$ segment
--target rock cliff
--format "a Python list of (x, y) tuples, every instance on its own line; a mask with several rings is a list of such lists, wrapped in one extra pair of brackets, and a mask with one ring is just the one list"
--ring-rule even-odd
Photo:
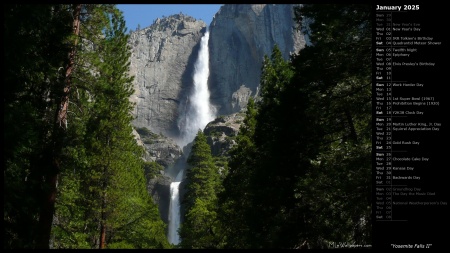
[(173, 140), (162, 135), (156, 134), (147, 129), (148, 128), (142, 127), (144, 128), (136, 128), (136, 132), (138, 135), (137, 140), (140, 145), (144, 147), (146, 151), (145, 158), (148, 161), (152, 161), (156, 162), (162, 166), (167, 170), (174, 166), (176, 162), (183, 154), (181, 149)]
[(297, 53), (306, 44), (303, 35), (294, 29), (296, 25), (294, 21), (293, 5), (289, 4), (233, 4), (222, 6), (214, 18), (210, 26), (210, 72), (209, 85), (211, 93), (211, 100), (218, 110), (218, 115), (226, 115), (236, 112), (245, 107), (249, 96), (256, 94), (259, 83), (263, 58), (265, 54), (270, 56), (274, 45), (277, 44), (282, 52), (285, 59), (289, 58), (290, 53)]
[(149, 27), (131, 33), (128, 43), (131, 47), (130, 68), (130, 74), (135, 76), (134, 84), (135, 94), (129, 99), (136, 104), (134, 111), (135, 119), (132, 123), (137, 127), (146, 127), (155, 133), (160, 133), (170, 137), (177, 137), (178, 131), (177, 122), (179, 105), (189, 91), (192, 81), (192, 74), (198, 50), (200, 40), (206, 29), (206, 25), (203, 21), (181, 14), (177, 14), (157, 20)]
[[(166, 223), (168, 223), (168, 216), (170, 200), (170, 185), (172, 180), (182, 168), (184, 168), (186, 159), (181, 149), (173, 140), (162, 135), (153, 133), (148, 129), (144, 127), (133, 129), (133, 133), (138, 144), (145, 148), (144, 160), (151, 162), (155, 162), (158, 164), (155, 171), (150, 172), (148, 171), (145, 172), (146, 176), (150, 174), (155, 175), (147, 178), (147, 189), (154, 202), (158, 206), (162, 220)], [(145, 165), (144, 170), (149, 169)]]
[(207, 142), (211, 148), (211, 152), (213, 156), (229, 156), (228, 152), (236, 143), (235, 139), (239, 131), (239, 129), (245, 117), (245, 113), (241, 112), (225, 116), (221, 116), (212, 121), (205, 127), (204, 132), (207, 137)]
[[(271, 54), (274, 44), (278, 45), (287, 60), (292, 52), (297, 52), (305, 45), (304, 36), (294, 29), (296, 25), (293, 19), (293, 5), (289, 4), (231, 4), (222, 6), (210, 25), (210, 38), (209, 42), (210, 62), (210, 74), (208, 83), (211, 95), (211, 101), (217, 110), (217, 115), (228, 115), (245, 108), (248, 98), (257, 94), (261, 71), (263, 56)], [(206, 30), (206, 25), (203, 21), (181, 14), (177, 14), (157, 20), (149, 27), (133, 32), (130, 37), (129, 42), (132, 51), (130, 71), (135, 77), (134, 85), (135, 93), (130, 99), (136, 103), (134, 111), (135, 119), (133, 123), (136, 127), (147, 127), (153, 132), (163, 134), (176, 140), (180, 134), (178, 122), (183, 120), (188, 95), (193, 84), (192, 78), (199, 48), (200, 40)]]

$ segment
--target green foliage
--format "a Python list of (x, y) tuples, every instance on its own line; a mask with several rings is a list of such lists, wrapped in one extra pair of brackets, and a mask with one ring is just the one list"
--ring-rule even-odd
[[(88, 13), (83, 20), (85, 28), (80, 35), (85, 39), (81, 45), (78, 53), (80, 66), (75, 74), (74, 84), (78, 90), (77, 97), (81, 109), (74, 114), (72, 120), (81, 119), (84, 130), (79, 132), (79, 145), (75, 147), (69, 155), (75, 161), (72, 165), (75, 173), (69, 176), (63, 172), (58, 199), (56, 216), (58, 220), (53, 234), (54, 238), (53, 243), (55, 248), (97, 248), (103, 246), (101, 239), (105, 234), (105, 244), (107, 248), (166, 248), (170, 247), (164, 234), (165, 226), (159, 217), (158, 210), (147, 192), (144, 171), (149, 165), (142, 162), (143, 151), (134, 140), (131, 123), (132, 117), (130, 113), (132, 106), (128, 99), (132, 92), (132, 77), (128, 76), (129, 59), (130, 53), (127, 46), (128, 35), (125, 35), (125, 24), (121, 13), (113, 5), (87, 5), (84, 10)], [(79, 150), (83, 150), (82, 156), (74, 156)]]
[(140, 134), (138, 135), (149, 136), (154, 137), (156, 138), (157, 136), (158, 135), (154, 133), (149, 130), (148, 128), (144, 127), (138, 127), (137, 129), (136, 127), (136, 131)]
[(202, 249), (207, 249), (220, 248), (220, 245), (217, 239), (220, 227), (217, 218), (217, 205), (216, 201), (210, 202), (197, 197), (192, 208), (187, 211), (184, 222), (180, 230), (180, 235), (183, 239), (181, 243), (181, 248)]
[[(228, 173), (228, 158), (225, 156), (216, 156), (218, 157), (213, 157), (215, 166), (218, 168), (219, 176), (219, 180), (221, 183)], [(216, 189), (216, 192), (219, 193), (223, 190), (222, 184), (219, 184), (218, 187), (220, 187)]]
[(44, 178), (52, 165), (48, 163), (50, 157), (58, 155), (57, 147), (53, 146), (55, 139), (60, 138), (59, 133), (53, 131), (55, 111), (62, 85), (62, 70), (66, 63), (68, 53), (70, 49), (67, 43), (72, 32), (71, 27), (71, 16), (65, 9), (67, 5), (56, 5), (52, 4), (42, 5), (9, 4), (4, 6), (4, 81), (3, 85), (4, 121), (3, 150), (4, 162), (4, 248), (34, 248), (39, 235), (38, 224), (40, 210), (46, 191)]
[(313, 46), (308, 46), (292, 57), (292, 62), (284, 61), (278, 48), (274, 48), (271, 58), (265, 57), (261, 77), (261, 99), (256, 109), (249, 108), (237, 139), (238, 145), (233, 148), (229, 165), (229, 172), (224, 181), (224, 192), (219, 195), (220, 210), (219, 215), (226, 241), (226, 248), (296, 248), (306, 240), (310, 248), (327, 248), (330, 242), (346, 242), (350, 244), (370, 244), (371, 236), (371, 188), (371, 30), (370, 5), (341, 5), (306, 5), (295, 10), (297, 19), (303, 26), (303, 31), (309, 35)]
[(292, 130), (285, 128), (292, 125), (292, 116), (301, 116), (301, 114), (287, 113), (288, 108), (293, 106), (286, 106), (286, 92), (294, 74), (292, 66), (284, 60), (279, 49), (275, 45), (270, 59), (266, 58), (263, 64), (261, 79), (261, 99), (258, 104), (258, 110), (254, 118), (249, 123), (254, 124), (253, 142), (256, 148), (255, 153), (252, 157), (256, 158), (253, 164), (254, 168), (249, 180), (249, 186), (252, 196), (248, 205), (254, 207), (258, 212), (251, 214), (248, 210), (247, 219), (250, 229), (248, 235), (250, 247), (255, 248), (261, 248), (286, 247), (291, 231), (284, 231), (284, 226), (289, 215), (294, 213), (292, 207), (294, 202), (293, 191), (297, 178), (303, 173), (302, 169), (287, 165), (294, 155), (288, 151), (292, 146)]
[(156, 177), (161, 174), (160, 171), (164, 170), (164, 167), (156, 162), (150, 161), (152, 162), (144, 162), (144, 171), (146, 179), (149, 180)]
[(209, 134), (211, 137), (220, 138), (218, 137), (222, 136), (222, 132), (221, 131), (217, 129), (213, 129)]
[(181, 241), (180, 246), (183, 248), (215, 248), (220, 247), (220, 226), (217, 217), (217, 211), (218, 207), (217, 200), (217, 194), (220, 189), (220, 180), (218, 168), (215, 165), (212, 157), (210, 148), (206, 141), (206, 137), (200, 129), (194, 141), (190, 155), (187, 161), (189, 165), (186, 181), (187, 181), (186, 192), (183, 202), (186, 208), (186, 213), (182, 224), (179, 231)]
[(143, 128), (136, 128), (136, 130), (139, 134), (143, 143), (146, 144), (153, 144), (155, 141), (155, 139), (159, 139), (158, 138), (163, 135), (159, 135), (152, 132), (147, 128), (145, 127), (141, 127)]
[(253, 194), (249, 180), (255, 171), (255, 161), (256, 148), (254, 145), (253, 140), (256, 123), (255, 117), (257, 113), (257, 109), (254, 102), (253, 98), (250, 98), (247, 105), (246, 115), (244, 121), (236, 138), (237, 143), (230, 152), (230, 156), (228, 172), (223, 181), (224, 192), (219, 193), (219, 219), (222, 227), (225, 243), (224, 247), (229, 248), (249, 248), (248, 241), (250, 230), (249, 231), (248, 219), (251, 215), (251, 201)]
[(132, 248), (141, 249), (171, 248), (165, 236), (165, 225), (159, 217), (158, 209), (147, 192), (146, 187), (146, 181), (141, 167), (137, 167), (135, 170), (131, 171), (124, 170), (119, 174), (116, 182), (120, 186), (112, 188), (111, 195), (117, 199), (114, 205), (114, 210), (110, 211), (109, 223), (110, 225), (110, 242), (112, 246), (108, 244), (108, 248), (117, 247), (116, 243), (120, 244), (125, 243), (132, 246)]
[[(6, 5), (4, 26), (5, 44), (5, 88), (4, 143), (8, 148), (4, 150), (5, 161), (4, 214), (5, 227), (4, 248), (29, 248), (44, 247), (45, 241), (39, 239), (41, 231), (38, 225), (39, 216), (43, 210), (53, 216), (52, 210), (39, 209), (46, 201), (50, 188), (46, 188), (49, 176), (59, 172), (58, 189), (50, 245), (54, 248), (98, 248), (101, 233), (106, 232), (106, 246), (113, 248), (170, 248), (164, 233), (166, 227), (159, 217), (158, 210), (147, 192), (141, 148), (137, 145), (132, 135), (131, 114), (132, 105), (128, 99), (132, 92), (132, 78), (128, 74), (130, 52), (127, 46), (128, 37), (125, 33), (125, 23), (121, 12), (112, 5), (83, 5), (79, 38), (74, 35), (72, 30), (74, 5)], [(70, 76), (71, 82), (70, 103), (68, 115), (68, 128), (63, 132), (55, 124), (55, 116), (59, 108), (64, 85), (68, 83), (64, 77), (69, 54), (77, 38), (79, 43), (75, 51), (74, 68)], [(155, 165), (145, 164), (148, 174), (154, 173)]]
[(196, 199), (199, 198), (206, 200), (212, 200), (215, 198), (216, 188), (219, 182), (217, 168), (215, 167), (210, 148), (206, 141), (206, 137), (200, 129), (194, 141), (190, 155), (187, 161), (190, 166), (187, 172), (188, 185), (186, 186), (187, 190), (185, 200), (186, 208), (188, 211)]
[[(320, 130), (318, 136), (320, 140), (316, 156), (311, 158), (312, 168), (304, 178), (299, 181), (298, 194), (304, 196), (303, 205), (316, 214), (309, 217), (311, 246), (324, 247), (331, 241), (343, 241), (355, 244), (371, 244), (371, 202), (370, 198), (371, 188), (371, 22), (369, 5), (306, 5), (300, 12), (309, 19), (309, 35), (314, 46), (305, 48), (293, 63), (298, 73), (295, 79), (299, 85), (297, 93), (308, 94), (312, 97), (305, 112), (313, 121), (314, 126)], [(308, 196), (318, 196), (314, 200)]]

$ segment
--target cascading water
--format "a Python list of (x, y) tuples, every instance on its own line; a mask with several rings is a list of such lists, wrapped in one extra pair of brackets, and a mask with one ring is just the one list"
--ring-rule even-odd
[(179, 189), (179, 185), (181, 182), (183, 171), (184, 170), (180, 170), (180, 171), (173, 182), (171, 183), (170, 188), (170, 192), (171, 196), (169, 210), (169, 223), (168, 236), (169, 242), (176, 245), (179, 244), (179, 236), (177, 231), (180, 225), (180, 212)]
[(199, 129), (203, 129), (207, 124), (215, 118), (215, 111), (213, 106), (209, 103), (210, 95), (208, 88), (209, 66), (209, 50), (208, 46), (209, 36), (209, 31), (207, 30), (201, 40), (201, 42), (197, 60), (194, 67), (195, 68), (193, 78), (193, 88), (190, 97), (188, 98), (184, 116), (179, 127), (181, 135), (180, 145), (184, 146), (193, 141)]
[[(180, 146), (184, 146), (193, 141), (199, 129), (203, 130), (206, 125), (215, 118), (215, 112), (214, 107), (209, 103), (210, 94), (208, 88), (209, 66), (209, 47), (208, 49), (209, 34), (208, 27), (206, 31), (201, 39), (198, 57), (194, 67), (195, 68), (193, 78), (193, 88), (190, 96), (187, 101), (186, 112), (179, 126), (181, 135), (181, 139), (179, 141)], [(178, 229), (180, 225), (180, 212), (179, 189), (183, 174), (184, 169), (181, 169), (176, 177), (170, 185), (170, 189), (171, 197), (169, 211), (169, 223), (168, 236), (169, 242), (176, 245), (179, 244), (180, 240), (178, 233)]]

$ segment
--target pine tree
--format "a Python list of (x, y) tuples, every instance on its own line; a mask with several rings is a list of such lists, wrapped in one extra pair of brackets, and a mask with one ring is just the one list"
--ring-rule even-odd
[(143, 150), (137, 144), (132, 134), (131, 119), (132, 105), (128, 99), (132, 92), (132, 78), (128, 74), (130, 52), (127, 43), (128, 35), (125, 35), (125, 24), (121, 12), (112, 5), (88, 5), (84, 8), (83, 25), (87, 28), (82, 31), (83, 40), (77, 63), (78, 68), (75, 75), (74, 86), (77, 91), (77, 101), (80, 106), (74, 115), (73, 122), (80, 122), (77, 133), (78, 139), (74, 148), (65, 150), (72, 159), (73, 172), (67, 169), (63, 175), (61, 188), (58, 199), (57, 220), (54, 232), (54, 248), (165, 248), (170, 247), (164, 234), (165, 226), (159, 217), (157, 209), (147, 192), (142, 158)]
[(268, 247), (285, 247), (286, 241), (290, 237), (289, 233), (281, 236), (284, 223), (294, 207), (294, 190), (295, 182), (302, 172), (289, 165), (290, 159), (290, 145), (286, 145), (293, 139), (289, 132), (284, 128), (292, 124), (291, 119), (293, 115), (285, 111), (285, 91), (290, 83), (294, 73), (293, 69), (289, 62), (283, 59), (281, 52), (278, 47), (274, 46), (270, 59), (266, 55), (263, 65), (261, 77), (261, 99), (258, 105), (258, 112), (255, 118), (255, 123), (254, 143), (257, 148), (255, 167), (255, 171), (249, 180), (253, 194), (251, 204), (256, 212), (248, 218), (250, 229), (249, 239), (251, 248)]
[(217, 211), (218, 207), (217, 198), (217, 193), (220, 183), (218, 170), (214, 163), (209, 145), (207, 144), (205, 135), (199, 130), (194, 142), (188, 161), (189, 166), (186, 179), (187, 183), (183, 203), (186, 207), (186, 213), (183, 222), (179, 231), (181, 241), (180, 246), (183, 248), (217, 248), (219, 243), (217, 238), (220, 230), (219, 224), (217, 218)]
[(257, 108), (253, 98), (250, 98), (247, 105), (246, 115), (242, 125), (236, 138), (237, 143), (230, 151), (230, 160), (228, 164), (229, 170), (223, 182), (224, 191), (219, 194), (219, 219), (222, 225), (226, 243), (224, 247), (229, 248), (249, 248), (248, 239), (251, 232), (249, 227), (248, 220), (251, 215), (252, 203), (253, 194), (249, 179), (253, 177), (256, 162), (255, 157), (257, 147), (254, 144), (254, 134), (256, 123)]
[(213, 200), (215, 197), (215, 193), (218, 182), (218, 174), (213, 161), (210, 148), (206, 141), (205, 135), (199, 130), (193, 144), (191, 152), (187, 161), (190, 166), (187, 172), (187, 181), (188, 183), (185, 198), (186, 209), (189, 210), (193, 206), (195, 199), (200, 198), (207, 200)]
[[(311, 243), (319, 247), (326, 247), (328, 241), (345, 241), (356, 244), (370, 243), (371, 183), (371, 89), (371, 13), (369, 5), (308, 5), (296, 10), (299, 22), (309, 22), (309, 33), (313, 46), (303, 49), (302, 54), (293, 59), (298, 74), (295, 79), (299, 84), (299, 92), (311, 94), (314, 98), (308, 106), (306, 112), (310, 115), (317, 115), (314, 125), (323, 132), (318, 138), (322, 139), (316, 158), (311, 159), (313, 168), (299, 185), (299, 189), (305, 196), (304, 200), (312, 211), (320, 215), (310, 215)], [(301, 20), (300, 13), (307, 18)]]
[(4, 213), (5, 229), (4, 248), (48, 248), (48, 236), (50, 232), (53, 202), (52, 196), (57, 170), (54, 158), (59, 157), (64, 136), (54, 130), (57, 103), (63, 82), (61, 69), (66, 65), (72, 31), (72, 19), (67, 5), (30, 5), (13, 4), (5, 6), (4, 39), (5, 45), (4, 120), (4, 155), (5, 159), (4, 178), (5, 184)]

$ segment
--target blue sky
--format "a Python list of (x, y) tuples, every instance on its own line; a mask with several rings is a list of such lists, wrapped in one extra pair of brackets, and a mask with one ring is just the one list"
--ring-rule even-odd
[(123, 12), (128, 29), (136, 30), (139, 23), (140, 25), (141, 29), (149, 26), (158, 18), (162, 18), (162, 16), (168, 16), (182, 12), (183, 14), (191, 16), (198, 20), (203, 20), (208, 26), (211, 22), (213, 17), (218, 11), (223, 4), (118, 4), (117, 8)]

